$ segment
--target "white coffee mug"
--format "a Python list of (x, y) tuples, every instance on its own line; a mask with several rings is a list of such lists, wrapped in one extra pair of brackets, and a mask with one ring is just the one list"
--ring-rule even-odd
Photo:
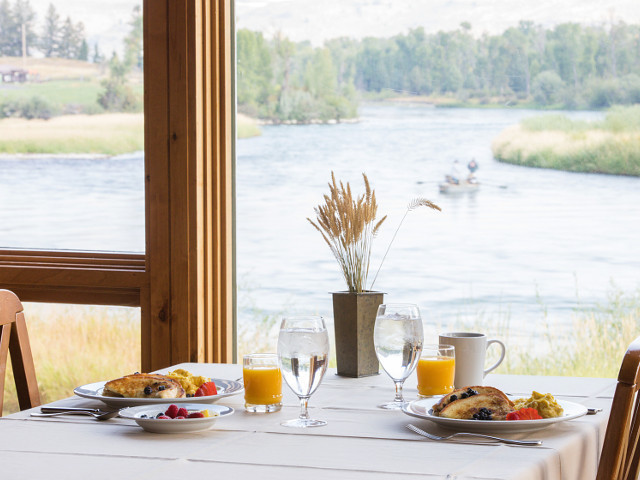
[[(500, 340), (492, 339), (487, 339), (486, 335), (480, 333), (458, 332), (451, 332), (439, 335), (439, 343), (451, 345), (455, 346), (455, 378), (454, 382), (455, 388), (461, 388), (469, 386), (476, 386), (483, 385), (484, 377), (490, 372), (499, 366), (505, 357), (506, 349), (505, 345)], [(487, 348), (493, 344), (498, 344), (501, 348), (501, 353), (500, 357), (496, 363), (487, 369), (484, 368)]]

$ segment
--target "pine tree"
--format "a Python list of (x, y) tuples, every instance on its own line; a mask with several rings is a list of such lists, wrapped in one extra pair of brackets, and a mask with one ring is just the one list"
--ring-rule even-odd
[(42, 34), (40, 38), (40, 47), (46, 58), (57, 56), (59, 48), (60, 26), (60, 17), (56, 10), (54, 5), (50, 3), (44, 21), (44, 26)]

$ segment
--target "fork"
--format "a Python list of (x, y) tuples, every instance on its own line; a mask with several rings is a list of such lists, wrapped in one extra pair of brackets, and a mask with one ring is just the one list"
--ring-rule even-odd
[(411, 424), (407, 424), (406, 427), (418, 434), (436, 441), (448, 440), (455, 437), (477, 437), (489, 439), (508, 444), (529, 446), (542, 445), (542, 440), (515, 440), (497, 437), (483, 434), (467, 432), (458, 432), (445, 436), (438, 436), (427, 432)]
[(83, 410), (79, 409), (77, 410), (70, 410), (54, 412), (46, 413), (39, 413), (35, 412), (31, 413), (31, 416), (38, 417), (51, 417), (69, 414), (73, 414), (88, 415), (93, 417), (99, 420), (107, 420), (115, 417), (119, 415), (119, 410), (102, 412), (104, 411), (99, 411)]

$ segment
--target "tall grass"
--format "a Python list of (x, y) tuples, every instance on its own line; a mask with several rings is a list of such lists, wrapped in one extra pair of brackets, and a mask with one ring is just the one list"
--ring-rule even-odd
[(570, 171), (640, 176), (640, 105), (628, 107), (615, 107), (610, 110), (602, 122), (589, 122), (569, 119), (561, 115), (553, 115), (534, 117), (524, 120), (518, 125), (505, 130), (494, 139), (492, 146), (494, 156), (501, 161), (530, 167), (547, 168)]
[[(65, 305), (49, 305), (24, 303), (25, 313), (42, 403), (72, 396), (74, 387), (97, 381), (113, 378), (140, 370), (140, 315), (138, 309), (122, 307), (108, 307)], [(4, 402), (4, 414), (15, 412), (18, 408), (13, 377), (8, 368)]]
[(70, 115), (55, 117), (49, 120), (6, 119), (0, 120), (0, 152), (12, 154), (21, 153), (43, 153), (56, 154), (89, 153), (113, 155), (138, 151), (144, 149), (144, 122), (142, 114), (130, 114), (119, 113), (99, 115)]

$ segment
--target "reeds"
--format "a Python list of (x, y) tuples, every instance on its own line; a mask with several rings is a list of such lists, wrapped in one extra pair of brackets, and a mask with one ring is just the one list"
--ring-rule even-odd
[(324, 240), (329, 246), (341, 269), (349, 291), (359, 293), (364, 292), (369, 270), (372, 242), (382, 224), (386, 220), (386, 216), (376, 221), (378, 207), (374, 191), (371, 187), (366, 174), (363, 173), (365, 188), (365, 193), (357, 198), (353, 197), (349, 183), (337, 183), (333, 171), (329, 185), (330, 195), (324, 195), (324, 203), (314, 208), (316, 215), (316, 221), (306, 218), (321, 234)]

